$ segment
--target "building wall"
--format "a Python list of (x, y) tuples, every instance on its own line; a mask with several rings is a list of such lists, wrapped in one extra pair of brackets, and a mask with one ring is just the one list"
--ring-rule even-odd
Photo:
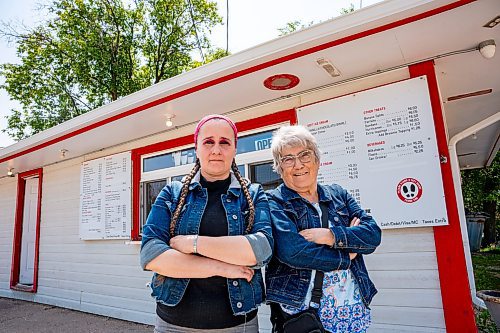
[[(79, 209), (80, 165), (83, 159), (75, 159), (58, 165), (44, 168), (40, 234), (38, 290), (35, 295), (9, 290), (9, 274), (3, 274), (4, 270), (10, 273), (10, 259), (6, 265), (1, 265), (2, 269), (0, 289), (0, 296), (28, 299), (39, 302), (140, 322), (151, 322), (154, 317), (154, 304), (151, 300), (146, 284), (150, 277), (150, 272), (143, 272), (139, 265), (139, 245), (127, 244), (125, 240), (83, 241), (79, 239)], [(10, 255), (12, 237), (2, 237)]]
[(365, 257), (369, 273), (379, 292), (375, 297), (371, 306), (374, 332), (434, 332), (445, 331), (444, 317), (440, 291), (440, 286), (434, 241), (433, 228), (412, 228), (383, 230), (381, 246), (374, 253)]
[(12, 256), (12, 246), (14, 230), (15, 213), (16, 201), (17, 183), (15, 178), (10, 178), (7, 177), (0, 179), (0, 296), (2, 296), (4, 292), (9, 290), (10, 286), (10, 276)]
[[(139, 244), (121, 240), (83, 241), (79, 239), (79, 207), (80, 167), (83, 161), (105, 156), (192, 133), (193, 128), (182, 128), (176, 131), (158, 135), (45, 167), (43, 172), (38, 289), (36, 295), (10, 290), (9, 285), (15, 205), (16, 180), (12, 178), (0, 178), (0, 296), (30, 300), (118, 318), (150, 324), (154, 322), (154, 303), (146, 286), (152, 273), (142, 271), (139, 265)], [(382, 244), (375, 253), (365, 257), (371, 277), (379, 291), (372, 304), (372, 332), (443, 332), (445, 328), (433, 232), (433, 228), (407, 228), (395, 230), (383, 230)], [(406, 70), (389, 73), (299, 97), (275, 104), (267, 105), (231, 117), (238, 121), (290, 108), (407, 78), (408, 74)], [(260, 314), (262, 332), (269, 332), (268, 307), (262, 307)]]

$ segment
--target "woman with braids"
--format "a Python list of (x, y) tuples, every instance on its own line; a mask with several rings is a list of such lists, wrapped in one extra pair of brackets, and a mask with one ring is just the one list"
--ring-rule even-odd
[(264, 301), (264, 286), (260, 268), (266, 264), (272, 255), (273, 241), (268, 202), (261, 186), (252, 184), (242, 178), (235, 163), (237, 132), (235, 124), (229, 118), (219, 115), (210, 115), (199, 121), (194, 134), (195, 147), (197, 158), (193, 170), (181, 182), (174, 182), (164, 187), (154, 203), (143, 230), (141, 250), (141, 264), (143, 268), (154, 272), (151, 288), (157, 303), (155, 332), (258, 332), (257, 306)]

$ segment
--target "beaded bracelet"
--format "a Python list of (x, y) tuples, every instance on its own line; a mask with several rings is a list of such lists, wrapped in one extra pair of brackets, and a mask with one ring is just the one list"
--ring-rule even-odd
[(198, 254), (197, 248), (198, 238), (199, 235), (196, 235), (193, 242), (193, 252), (194, 254)]

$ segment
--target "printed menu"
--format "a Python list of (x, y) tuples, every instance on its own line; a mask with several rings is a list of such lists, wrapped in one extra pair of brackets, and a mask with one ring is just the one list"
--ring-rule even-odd
[(315, 136), (322, 151), (318, 181), (323, 184), (337, 183), (346, 189), (357, 202), (370, 214), (375, 218), (381, 228), (396, 228), (447, 225), (448, 223), (436, 136), (426, 77), (422, 76), (306, 106), (297, 110), (299, 124), (303, 125)]
[(84, 162), (81, 167), (80, 202), (80, 238), (85, 240), (98, 239), (115, 239), (130, 238), (131, 222), (131, 157), (130, 152), (126, 152), (102, 158)]

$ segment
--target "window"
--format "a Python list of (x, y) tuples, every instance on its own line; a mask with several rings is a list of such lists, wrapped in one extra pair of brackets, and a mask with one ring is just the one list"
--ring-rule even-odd
[(194, 148), (191, 148), (182, 150), (150, 157), (143, 160), (143, 172), (147, 172), (174, 167), (190, 164), (194, 163), (196, 155)]
[(249, 165), (250, 169), (250, 177), (251, 182), (261, 184), (265, 190), (273, 189), (282, 183), (281, 177), (273, 169), (273, 161), (259, 164), (253, 164)]
[(166, 180), (158, 180), (156, 181), (145, 182), (141, 184), (142, 190), (142, 196), (141, 194), (142, 202), (142, 207), (141, 211), (143, 215), (141, 219), (141, 223), (140, 228), (142, 234), (142, 228), (145, 223), (147, 219), (147, 215), (151, 209), (152, 206), (156, 199), (156, 198), (166, 184)]

